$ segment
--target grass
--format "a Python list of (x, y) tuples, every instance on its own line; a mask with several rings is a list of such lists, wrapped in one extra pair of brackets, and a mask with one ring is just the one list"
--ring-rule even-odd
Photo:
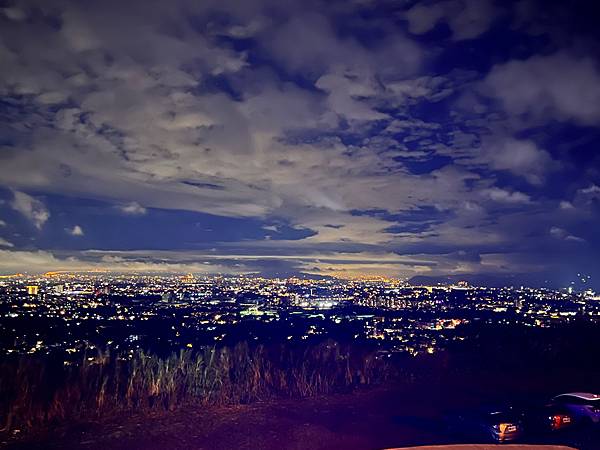
[(288, 345), (264, 346), (241, 343), (233, 347), (209, 347), (198, 350), (185, 350), (163, 357), (142, 351), (124, 354), (87, 350), (79, 363), (67, 365), (57, 358), (24, 356), (0, 363), (0, 426), (4, 432), (16, 429), (25, 430), (81, 418), (92, 418), (124, 411), (138, 411), (173, 410), (184, 405), (213, 405), (247, 403), (275, 397), (292, 397), (299, 398), (347, 390), (381, 381), (388, 376), (389, 367), (367, 350), (328, 341), (319, 344), (296, 347)]

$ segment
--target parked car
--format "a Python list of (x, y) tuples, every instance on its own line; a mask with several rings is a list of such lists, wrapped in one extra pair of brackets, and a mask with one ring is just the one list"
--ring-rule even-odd
[(449, 419), (454, 428), (461, 432), (461, 434), (468, 435), (474, 438), (486, 438), (501, 443), (514, 441), (521, 437), (523, 431), (523, 427), (521, 415), (509, 408), (500, 408), (498, 409), (484, 409), (474, 412), (460, 413), (449, 416)]
[(574, 421), (572, 415), (565, 406), (552, 403), (547, 404), (535, 405), (521, 407), (521, 413), (524, 427), (528, 432), (539, 433), (555, 432), (570, 427)]
[(580, 392), (561, 394), (553, 398), (552, 401), (555, 405), (564, 407), (573, 417), (577, 421), (583, 422), (600, 423), (600, 395), (596, 394)]

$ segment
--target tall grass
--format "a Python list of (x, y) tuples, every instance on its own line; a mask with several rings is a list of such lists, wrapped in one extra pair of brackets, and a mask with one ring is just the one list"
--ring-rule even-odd
[(278, 396), (291, 397), (305, 397), (345, 390), (380, 381), (388, 375), (388, 367), (368, 351), (350, 346), (344, 347), (332, 340), (318, 344), (300, 347), (286, 345), (250, 347), (246, 342), (232, 347), (210, 347), (199, 350), (182, 350), (167, 357), (162, 357), (142, 351), (121, 355), (109, 352), (87, 351), (78, 364), (64, 365), (62, 360), (24, 356), (0, 364), (0, 427), (5, 431), (17, 428), (27, 429), (79, 418), (92, 418), (123, 411), (172, 410), (184, 405), (212, 405), (246, 403)]

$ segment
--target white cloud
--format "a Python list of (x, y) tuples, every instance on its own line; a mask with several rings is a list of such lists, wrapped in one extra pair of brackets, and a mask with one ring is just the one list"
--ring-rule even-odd
[(131, 202), (117, 207), (123, 212), (127, 214), (134, 215), (143, 215), (147, 213), (147, 209), (140, 205), (139, 203), (135, 202)]
[(576, 192), (572, 202), (575, 207), (580, 208), (588, 208), (596, 202), (600, 201), (600, 186), (595, 184), (591, 184), (587, 187), (578, 189)]
[(253, 272), (243, 266), (237, 267), (229, 267), (218, 264), (206, 264), (199, 262), (154, 261), (150, 258), (129, 255), (117, 256), (100, 256), (92, 261), (82, 259), (74, 254), (67, 257), (59, 257), (48, 251), (24, 251), (0, 250), (0, 273), (10, 273), (26, 271), (32, 273), (44, 273), (48, 271), (89, 271), (140, 272), (171, 273), (185, 273), (189, 272), (202, 273), (248, 273)]
[(36, 100), (42, 104), (59, 104), (65, 102), (68, 98), (65, 93), (59, 92), (46, 92), (41, 94), (36, 97)]
[(46, 222), (50, 218), (50, 213), (44, 204), (39, 200), (23, 192), (17, 191), (13, 191), (13, 200), (11, 203), (12, 208), (19, 212), (27, 218), (32, 221), (36, 228), (41, 229)]
[(76, 225), (72, 227), (74, 228), (68, 228), (66, 229), (67, 233), (73, 236), (82, 236), (84, 235), (84, 231), (83, 230), (79, 225)]
[(571, 202), (567, 201), (560, 201), (559, 206), (561, 210), (571, 210), (575, 209), (574, 205)]
[(556, 167), (556, 163), (552, 158), (545, 150), (541, 149), (531, 140), (521, 140), (510, 138), (502, 139), (484, 140), (483, 145), (483, 157), (486, 163), (496, 170), (506, 170), (518, 175), (522, 176), (532, 184), (537, 185), (541, 184), (544, 180), (548, 172)]
[(488, 30), (498, 15), (498, 11), (491, 0), (448, 0), (430, 4), (417, 3), (404, 14), (409, 23), (409, 31), (415, 34), (423, 34), (433, 29), (442, 20), (447, 23), (452, 32), (453, 40), (464, 40), (476, 38)]
[[(319, 76), (332, 70), (342, 68), (354, 71), (371, 69), (389, 75), (390, 71), (394, 73), (412, 73), (418, 68), (423, 57), (423, 51), (417, 44), (398, 32), (397, 28), (388, 29), (388, 37), (374, 46), (366, 47), (353, 37), (339, 37), (330, 18), (320, 13), (301, 11), (296, 11), (289, 20), (280, 24), (262, 36), (261, 43), (270, 54), (290, 70)], [(303, 36), (300, 41), (297, 36)], [(394, 61), (393, 65), (388, 62)]]
[(531, 114), (538, 119), (555, 118), (561, 120), (570, 120), (587, 125), (596, 125), (600, 123), (600, 71), (595, 61), (586, 57), (578, 57), (568, 53), (562, 52), (547, 56), (534, 56), (526, 60), (515, 60), (494, 66), (484, 82), (484, 91), (502, 101), (506, 110), (512, 114)]
[(14, 247), (14, 244), (0, 237), (0, 246), (3, 247)]
[[(32, 93), (27, 107), (39, 111), (15, 147), (26, 151), (12, 152), (0, 168), (0, 182), (17, 187), (82, 198), (98, 199), (118, 204), (123, 213), (142, 214), (146, 208), (168, 208), (239, 217), (263, 217), (276, 213), (300, 226), (305, 209), (314, 207), (338, 210), (379, 207), (398, 209), (412, 206), (415, 202), (403, 194), (417, 183), (405, 172), (401, 181), (388, 169), (402, 166), (394, 158), (367, 145), (353, 148), (342, 144), (338, 138), (302, 140), (309, 133), (335, 130), (339, 118), (364, 122), (388, 117), (376, 111), (385, 90), (380, 83), (407, 76), (420, 65), (421, 48), (394, 30), (373, 49), (355, 40), (338, 37), (328, 19), (319, 16), (309, 27), (320, 40), (313, 46), (289, 32), (298, 23), (303, 26), (314, 16), (292, 15), (290, 21), (253, 27), (261, 44), (291, 70), (319, 69), (313, 80), (325, 90), (306, 89), (282, 80), (269, 69), (246, 70), (244, 55), (224, 46), (216, 47), (209, 37), (219, 33), (218, 26), (212, 24), (208, 37), (188, 23), (179, 8), (154, 7), (165, 14), (150, 14), (141, 2), (130, 7), (139, 14), (124, 22), (118, 8), (98, 15), (72, 4), (57, 6), (67, 11), (60, 33), (34, 22), (28, 25), (40, 30), (37, 39), (23, 39), (15, 44), (24, 51), (10, 54), (9, 69), (0, 75), (0, 90)], [(205, 91), (197, 87), (218, 65), (241, 98)], [(44, 101), (59, 100), (61, 92), (73, 105), (50, 113)], [(39, 64), (39, 41), (48, 42), (54, 50), (47, 56), (48, 64)], [(182, 24), (176, 39), (163, 29), (181, 20)], [(231, 12), (242, 26), (248, 18), (234, 8)], [(104, 51), (112, 55), (110, 64), (97, 56)], [(99, 76), (91, 77), (80, 71), (83, 65)], [(278, 34), (288, 40), (268, 40)], [(297, 142), (287, 139), (290, 135), (302, 138)], [(426, 202), (428, 191), (419, 197)]]
[(335, 252), (331, 253), (315, 253), (283, 255), (262, 254), (258, 255), (231, 254), (227, 255), (209, 255), (191, 252), (147, 251), (142, 250), (129, 252), (109, 251), (91, 251), (60, 257), (50, 251), (26, 251), (0, 250), (0, 273), (27, 271), (32, 273), (63, 270), (70, 271), (102, 270), (114, 272), (199, 273), (214, 274), (218, 273), (229, 274), (255, 273), (260, 271), (265, 262), (284, 263), (284, 267), (291, 267), (308, 273), (351, 276), (363, 273), (384, 273), (395, 276), (411, 276), (420, 271), (428, 271), (436, 263), (429, 255), (402, 256), (387, 252), (372, 253), (368, 252), (354, 253)]
[[(531, 209), (532, 199), (523, 192), (497, 188), (491, 171), (510, 171), (539, 187), (555, 165), (547, 152), (528, 140), (498, 137), (516, 135), (505, 122), (490, 116), (478, 123), (459, 123), (458, 111), (450, 111), (448, 120), (427, 115), (426, 122), (412, 115), (412, 105), (436, 102), (462, 90), (479, 73), (450, 73), (441, 77), (420, 73), (423, 58), (433, 56), (385, 21), (357, 25), (377, 25), (381, 35), (368, 44), (338, 32), (331, 16), (307, 12), (313, 5), (283, 6), (287, 13), (277, 20), (262, 15), (263, 2), (224, 3), (228, 18), (226, 27), (212, 21), (204, 26), (190, 26), (188, 11), (201, 24), (219, 4), (211, 2), (158, 3), (134, 2), (98, 13), (94, 2), (89, 12), (76, 2), (57, 3), (52, 9), (37, 1), (48, 15), (60, 14), (63, 26), (58, 30), (38, 21), (42, 15), (32, 15), (18, 39), (0, 29), (0, 57), (7, 62), (0, 73), (0, 93), (12, 96), (31, 114), (12, 117), (14, 146), (0, 148), (7, 155), (0, 166), (0, 183), (17, 189), (108, 201), (124, 214), (143, 215), (149, 207), (192, 211), (232, 217), (253, 217), (281, 227), (264, 227), (283, 238), (288, 226), (316, 233), (302, 240), (271, 241), (231, 243), (242, 248), (286, 248), (296, 251), (319, 248), (349, 249), (417, 245), (441, 248), (505, 245), (530, 232), (548, 236), (546, 222), (541, 231), (517, 214)], [(434, 3), (425, 3), (424, 16), (410, 21), (412, 31), (418, 34), (446, 21), (456, 41), (477, 36), (489, 29), (495, 17), (488, 1), (447, 1), (437, 16)], [(276, 62), (274, 69), (220, 43), (219, 36), (254, 39), (260, 51)], [(122, 260), (105, 260), (117, 267), (186, 270), (178, 255), (161, 267), (149, 257), (143, 260), (121, 255)], [(50, 212), (30, 196), (19, 209), (41, 229)], [(415, 219), (415, 231), (390, 232), (389, 228), (403, 224), (393, 215), (418, 213), (421, 207), (435, 209), (428, 218)], [(350, 261), (335, 266), (304, 260), (301, 267), (307, 270), (357, 270), (362, 262)], [(417, 174), (406, 160), (428, 162), (438, 156), (445, 168)], [(46, 262), (63, 267), (86, 266), (86, 258), (74, 261), (42, 255)], [(539, 114), (564, 110), (562, 103), (544, 98)], [(380, 261), (379, 270), (398, 274), (399, 261)], [(231, 92), (217, 92), (211, 77), (216, 74), (231, 87)], [(594, 191), (577, 193), (572, 203), (579, 207), (578, 199), (591, 199)], [(541, 208), (547, 205), (556, 213), (556, 202), (546, 202), (536, 193)], [(53, 50), (40, 60), (40, 41)], [(554, 91), (552, 80), (542, 80), (542, 91)], [(443, 268), (453, 272), (465, 269), (446, 262)], [(469, 111), (484, 114), (489, 101)], [(258, 270), (255, 260), (238, 271)], [(504, 215), (500, 220), (493, 212), (504, 206)], [(503, 219), (512, 226), (504, 228), (494, 223)], [(290, 82), (297, 75), (309, 84)], [(357, 214), (366, 210), (378, 210), (381, 214)], [(424, 260), (416, 261), (415, 266), (429, 267)], [(493, 137), (478, 146), (483, 135)], [(69, 106), (59, 107), (68, 98)]]
[(19, 22), (24, 20), (28, 17), (27, 16), (26, 12), (16, 7), (8, 7), (0, 9), (8, 19)]
[(531, 198), (526, 194), (516, 191), (510, 191), (496, 187), (491, 188), (480, 191), (483, 195), (494, 201), (499, 202), (514, 204), (527, 204), (531, 202)]
[(575, 242), (586, 242), (583, 238), (578, 237), (571, 234), (566, 230), (556, 226), (550, 227), (550, 235), (557, 239)]
[(550, 228), (550, 234), (555, 237), (563, 238), (566, 234), (565, 230), (555, 226), (554, 226)]
[(594, 184), (593, 184), (585, 188), (580, 189), (579, 188), (578, 193), (585, 195), (594, 195), (592, 196), (600, 195), (600, 186), (598, 186)]
[(351, 120), (380, 120), (390, 117), (386, 114), (380, 113), (372, 108), (366, 100), (376, 94), (376, 90), (374, 86), (376, 80), (361, 79), (354, 76), (329, 73), (319, 78), (315, 84), (318, 88), (328, 92), (328, 102), (331, 110), (342, 116)]
[(416, 4), (406, 12), (405, 16), (409, 23), (409, 32), (416, 34), (423, 34), (433, 29), (436, 25), (445, 15), (444, 4), (439, 3), (431, 6), (427, 6), (420, 4)]

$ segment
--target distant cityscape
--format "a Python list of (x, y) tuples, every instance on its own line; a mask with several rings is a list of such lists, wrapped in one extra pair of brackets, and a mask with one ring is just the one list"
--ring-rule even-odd
[(63, 353), (67, 364), (89, 348), (126, 352), (141, 348), (156, 351), (166, 351), (210, 345), (235, 343), (242, 340), (264, 342), (274, 341), (299, 342), (331, 337), (380, 344), (382, 353), (434, 353), (451, 341), (468, 339), (464, 326), (470, 323), (511, 324), (533, 327), (551, 327), (578, 321), (600, 322), (600, 297), (592, 291), (554, 290), (519, 287), (493, 288), (471, 286), (465, 282), (444, 286), (412, 286), (403, 281), (382, 278), (351, 280), (326, 279), (318, 280), (296, 278), (270, 279), (255, 277), (209, 277), (48, 273), (42, 276), (14, 276), (0, 279), (0, 351), (2, 355)]

